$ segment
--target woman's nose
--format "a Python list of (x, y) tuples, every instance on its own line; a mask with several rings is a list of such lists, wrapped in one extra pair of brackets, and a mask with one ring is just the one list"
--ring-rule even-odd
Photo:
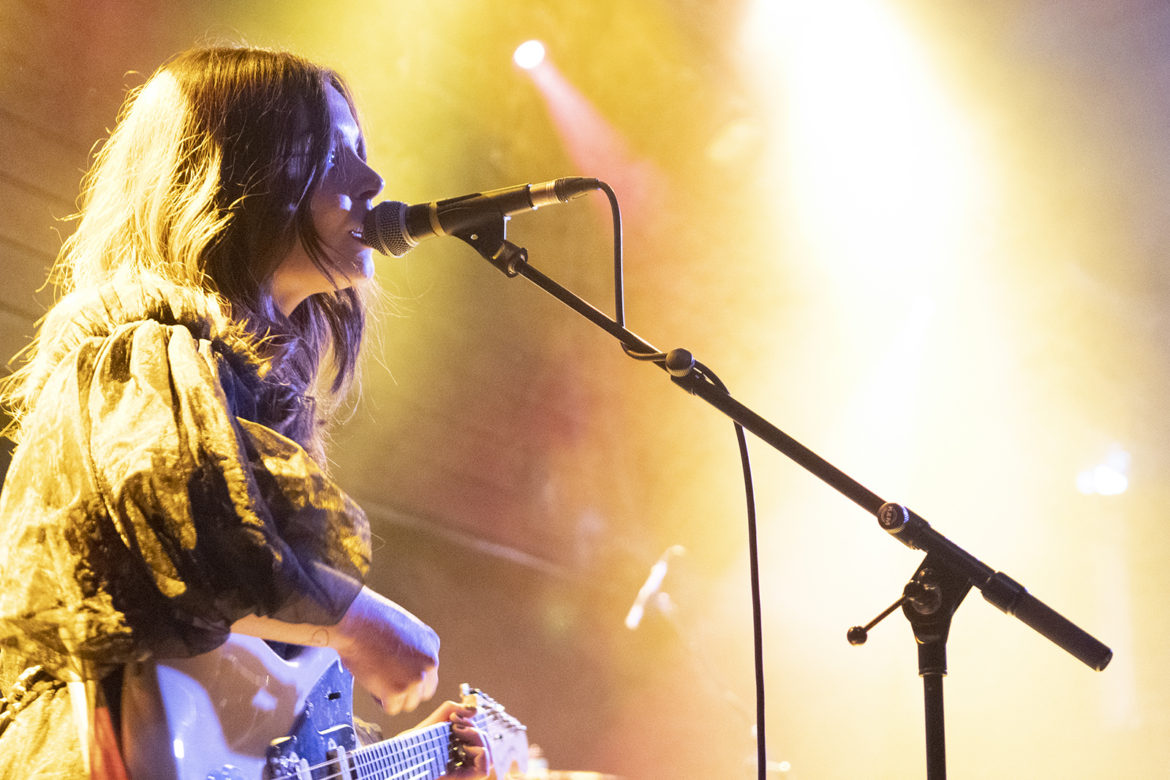
[(359, 160), (360, 167), (355, 178), (355, 193), (360, 200), (372, 200), (383, 188), (384, 182), (381, 176), (363, 160)]

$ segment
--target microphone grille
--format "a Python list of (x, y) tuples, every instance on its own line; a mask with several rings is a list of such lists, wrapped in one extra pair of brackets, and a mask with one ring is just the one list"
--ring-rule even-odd
[(387, 201), (379, 204), (367, 213), (363, 221), (363, 242), (379, 252), (397, 257), (403, 255), (415, 245), (407, 238), (405, 227), (407, 204), (395, 201)]

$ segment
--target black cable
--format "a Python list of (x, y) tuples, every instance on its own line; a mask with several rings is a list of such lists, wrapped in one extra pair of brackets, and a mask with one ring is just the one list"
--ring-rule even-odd
[[(762, 600), (760, 584), (756, 506), (754, 494), (754, 481), (752, 475), (745, 431), (738, 422), (733, 422), (740, 453), (744, 479), (749, 553), (749, 570), (752, 603), (753, 640), (755, 675), (756, 709), (756, 735), (758, 778), (764, 780), (767, 770), (767, 759), (765, 721), (765, 683), (762, 632)], [(728, 393), (726, 385), (706, 366), (696, 360), (695, 369), (700, 376), (723, 392)]]
[[(755, 676), (756, 710), (756, 735), (758, 778), (764, 780), (767, 769), (765, 727), (765, 688), (762, 633), (762, 602), (760, 586), (756, 507), (753, 481), (745, 432), (739, 422), (733, 422), (740, 453), (745, 486), (749, 556), (750, 584), (752, 599), (753, 641)], [(622, 231), (620, 210), (616, 195), (610, 186), (602, 181), (597, 185), (606, 195), (610, 204), (613, 226), (615, 321), (619, 328), (625, 328), (624, 303), (624, 279), (622, 255)], [(727, 394), (727, 387), (709, 368), (694, 360), (691, 369), (696, 376)], [(660, 352), (638, 352), (622, 341), (622, 348), (628, 356), (637, 360), (657, 362), (665, 367), (668, 354)]]
[(612, 188), (607, 183), (598, 181), (598, 188), (605, 193), (610, 205), (613, 228), (614, 285), (615, 303), (614, 321), (621, 327), (625, 325), (624, 308), (624, 295), (622, 233), (622, 229), (620, 209), (616, 195)]
[[(618, 201), (615, 193), (607, 183), (598, 180), (598, 188), (605, 193), (610, 205), (613, 229), (614, 297), (614, 321), (619, 328), (625, 328), (624, 299), (624, 282), (621, 215)], [(623, 341), (621, 345), (627, 355), (637, 360), (651, 361), (660, 363), (665, 360), (667, 354), (659, 352), (636, 352)]]

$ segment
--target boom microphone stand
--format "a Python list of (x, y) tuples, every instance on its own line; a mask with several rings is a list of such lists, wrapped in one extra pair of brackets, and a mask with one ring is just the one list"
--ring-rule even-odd
[[(699, 397), (877, 518), (881, 528), (910, 548), (927, 554), (904, 590), (903, 597), (868, 626), (850, 630), (848, 639), (856, 645), (864, 641), (866, 631), (900, 605), (913, 629), (918, 648), (919, 672), (923, 679), (928, 780), (944, 780), (946, 774), (942, 679), (946, 672), (946, 640), (952, 616), (972, 586), (983, 592), (983, 597), (1008, 615), (1013, 615), (1094, 670), (1102, 671), (1112, 658), (1112, 650), (1026, 591), (1020, 583), (988, 566), (932, 528), (928, 522), (904, 506), (886, 501), (732, 397), (685, 348), (664, 353), (528, 264), (527, 251), (506, 240), (506, 215), (498, 218), (452, 234), (466, 242), (508, 277), (522, 276), (613, 336), (635, 357), (650, 358), (670, 375), (672, 383)], [(615, 204), (612, 191), (603, 186)]]

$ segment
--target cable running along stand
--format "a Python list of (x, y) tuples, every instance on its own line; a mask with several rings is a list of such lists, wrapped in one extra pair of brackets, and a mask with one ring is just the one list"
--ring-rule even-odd
[[(917, 643), (919, 672), (923, 680), (928, 780), (944, 780), (946, 773), (942, 678), (946, 673), (946, 642), (952, 617), (971, 587), (979, 589), (987, 601), (1020, 620), (1093, 669), (1101, 672), (1111, 660), (1112, 650), (1029, 593), (1020, 583), (988, 566), (938, 532), (928, 522), (903, 505), (887, 502), (732, 397), (719, 380), (684, 348), (663, 352), (625, 328), (623, 319), (620, 218), (616, 197), (609, 186), (597, 180), (569, 179), (576, 186), (591, 182), (609, 198), (614, 221), (616, 319), (608, 316), (528, 264), (527, 251), (505, 239), (507, 216), (503, 213), (472, 228), (453, 232), (508, 277), (522, 276), (616, 338), (630, 357), (654, 363), (667, 372), (674, 384), (703, 400), (845, 496), (877, 519), (882, 529), (910, 548), (926, 554), (904, 589), (902, 597), (867, 626), (850, 629), (847, 637), (852, 644), (863, 644), (869, 629), (900, 606), (910, 623)], [(759, 777), (763, 779), (767, 766), (764, 743), (762, 656), (760, 638), (758, 568), (754, 523), (749, 523), (750, 560), (755, 613)]]

